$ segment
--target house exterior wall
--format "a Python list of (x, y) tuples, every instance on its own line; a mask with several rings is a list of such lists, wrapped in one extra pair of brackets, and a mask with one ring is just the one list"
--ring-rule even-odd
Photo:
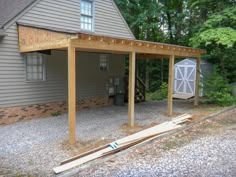
[[(79, 32), (80, 30), (80, 0), (41, 0), (30, 10), (20, 19), (19, 18), (18, 22), (22, 23), (50, 28), (61, 29), (66, 31), (70, 31)], [(94, 29), (94, 33), (98, 35), (104, 35), (123, 38), (129, 38), (134, 39), (133, 35), (123, 18), (120, 14), (113, 0), (94, 0), (94, 23), (95, 21)]]
[[(14, 106), (35, 104), (59, 101), (67, 99), (67, 53), (64, 51), (52, 51), (52, 55), (46, 57), (46, 81), (34, 82), (26, 82), (25, 73), (25, 61), (23, 55), (19, 53), (18, 48), (17, 26), (13, 24), (7, 31), (7, 36), (0, 43), (0, 107), (9, 107)], [(110, 77), (117, 76), (124, 76), (124, 56), (120, 55), (112, 55), (110, 62), (110, 70), (106, 72), (101, 72), (99, 69), (99, 54), (93, 53), (77, 53), (77, 93), (78, 99), (85, 99), (98, 96), (100, 97), (109, 95), (106, 89), (106, 85)]]
[[(60, 101), (67, 99), (67, 54), (63, 51), (53, 51), (51, 56), (46, 56), (46, 81), (36, 82), (26, 82), (25, 71), (25, 63), (24, 56), (19, 52), (17, 26), (14, 22), (6, 31), (7, 36), (0, 41), (0, 108), (44, 103)], [(120, 55), (112, 55), (110, 62), (110, 70), (107, 72), (103, 72), (99, 71), (99, 55), (95, 53), (77, 53), (77, 97), (79, 100), (88, 99), (95, 97), (108, 97), (107, 83), (110, 77), (124, 77), (124, 56)], [(31, 9), (18, 19), (17, 22), (26, 23), (30, 25), (42, 26), (60, 29), (67, 31), (80, 31), (80, 1), (76, 0), (41, 0)], [(134, 38), (111, 0), (95, 0), (95, 30), (96, 34), (121, 37), (124, 38)]]

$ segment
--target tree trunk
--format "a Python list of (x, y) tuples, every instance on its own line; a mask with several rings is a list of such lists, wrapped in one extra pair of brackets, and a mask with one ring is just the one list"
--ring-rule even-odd
[(147, 58), (146, 62), (146, 66), (145, 75), (145, 84), (146, 90), (149, 90), (150, 86), (150, 81), (149, 68), (149, 61)]
[(161, 73), (161, 83), (165, 82), (164, 81), (164, 71), (163, 66), (164, 68), (163, 63), (163, 59), (161, 59), (161, 63), (160, 67)]
[(172, 26), (172, 20), (171, 22), (172, 18), (171, 20), (171, 15), (167, 10), (166, 15), (167, 13), (168, 27), (169, 37), (171, 44), (173, 40)]

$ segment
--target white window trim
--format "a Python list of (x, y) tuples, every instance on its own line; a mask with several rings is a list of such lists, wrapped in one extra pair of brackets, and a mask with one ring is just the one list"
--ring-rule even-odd
[[(95, 0), (81, 0), (81, 2), (84, 1), (90, 2), (92, 5), (92, 17), (91, 15), (92, 19), (92, 25), (91, 30), (86, 30), (81, 28), (81, 17), (80, 20), (80, 31), (83, 32), (90, 32), (94, 33), (95, 31)], [(80, 17), (83, 16), (81, 15), (86, 16), (85, 14), (83, 15), (81, 12), (81, 3), (80, 6)]]
[(32, 83), (37, 82), (45, 82), (46, 80), (46, 59), (45, 55), (41, 53), (36, 53), (42, 55), (42, 57), (43, 61), (42, 59), (43, 65), (42, 63), (43, 69), (43, 79), (41, 80), (28, 80), (27, 71), (27, 54), (24, 55), (25, 67), (25, 80), (27, 83), (31, 83), (34, 82)]

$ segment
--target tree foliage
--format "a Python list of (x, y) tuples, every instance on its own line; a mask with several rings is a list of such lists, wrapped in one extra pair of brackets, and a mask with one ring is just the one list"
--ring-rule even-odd
[(208, 20), (203, 24), (198, 33), (195, 34), (190, 40), (191, 44), (195, 47), (201, 47), (207, 49), (208, 53), (208, 59), (219, 66), (225, 79), (226, 78), (231, 82), (236, 81), (236, 71), (235, 73), (236, 65), (236, 10), (236, 6), (224, 9), (222, 12), (219, 12), (210, 16)]
[[(236, 0), (154, 0), (115, 0), (115, 1), (137, 39), (150, 41), (167, 43), (179, 45), (199, 47), (207, 50), (209, 52), (203, 57), (206, 59), (219, 66), (225, 79), (227, 79), (231, 82), (235, 81), (236, 75), (236, 52), (235, 48), (236, 34)], [(163, 82), (167, 82), (168, 64), (168, 60), (144, 60), (142, 61), (138, 61), (138, 71), (141, 78), (145, 81), (148, 88), (153, 91), (159, 89), (159, 88)]]

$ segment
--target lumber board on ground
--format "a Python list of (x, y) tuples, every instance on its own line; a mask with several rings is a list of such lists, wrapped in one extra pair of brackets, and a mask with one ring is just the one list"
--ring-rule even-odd
[(116, 141), (112, 142), (113, 143), (117, 143), (118, 147), (114, 149), (114, 148), (110, 146), (110, 144), (95, 149), (77, 156), (76, 156), (61, 163), (63, 165), (53, 168), (53, 169), (56, 174), (60, 173), (75, 167), (91, 161), (105, 156), (111, 154), (113, 154), (122, 150), (143, 142), (170, 131), (181, 127), (182, 126), (178, 123), (182, 123), (192, 117), (188, 114), (184, 114), (184, 115), (179, 116), (171, 121), (165, 122), (161, 124), (155, 126), (139, 132), (120, 139)]
[(65, 160), (60, 163), (60, 165), (62, 165), (70, 162), (79, 158), (81, 158), (85, 156), (101, 150), (104, 149), (110, 145), (107, 144), (103, 146), (101, 146), (99, 147), (86, 152), (73, 157)]
[(173, 98), (186, 100), (191, 98), (195, 96), (192, 94), (185, 94), (175, 93), (174, 95), (173, 93)]
[[(106, 144), (106, 145), (99, 147), (84, 153), (78, 155), (63, 161), (62, 163), (61, 161), (61, 165), (62, 165), (71, 161), (75, 160), (79, 158), (81, 158), (92, 153), (103, 149), (109, 146), (109, 144)], [(183, 115), (177, 117), (171, 120), (177, 122), (178, 119), (180, 121), (181, 120), (183, 121), (189, 118), (191, 118), (191, 115), (187, 114), (183, 114)], [(131, 140), (130, 142), (135, 141), (137, 141), (137, 139), (133, 139), (135, 140)], [(139, 133), (146, 131), (147, 130), (142, 130), (144, 131), (140, 131)], [(134, 136), (132, 135), (129, 136), (125, 138), (127, 138), (131, 136)], [(142, 136), (141, 138), (143, 138)]]

